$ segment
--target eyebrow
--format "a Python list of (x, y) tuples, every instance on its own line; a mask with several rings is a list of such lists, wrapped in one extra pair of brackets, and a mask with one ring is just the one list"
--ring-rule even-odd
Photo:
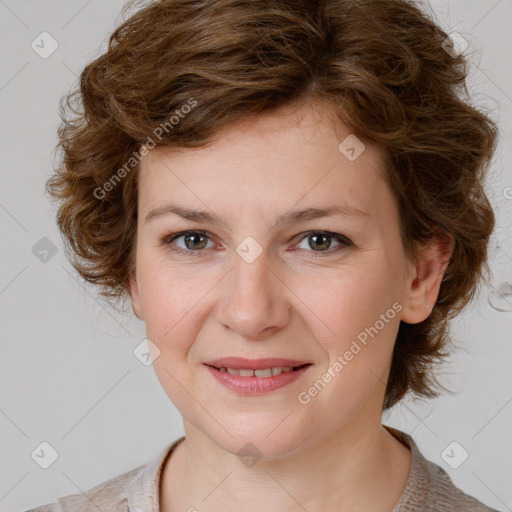
[[(335, 216), (369, 218), (370, 214), (357, 208), (339, 204), (341, 205), (331, 205), (326, 207), (320, 208), (311, 207), (299, 210), (290, 211), (282, 215), (277, 219), (276, 224), (292, 224), (325, 217)], [(155, 219), (172, 214), (177, 215), (187, 220), (198, 223), (210, 223), (217, 226), (220, 222), (216, 216), (206, 211), (200, 211), (183, 208), (176, 204), (168, 203), (151, 210), (145, 218), (144, 225)]]

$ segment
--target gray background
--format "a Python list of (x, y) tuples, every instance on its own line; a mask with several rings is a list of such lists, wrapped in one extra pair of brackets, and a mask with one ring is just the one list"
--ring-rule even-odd
[[(52, 167), (58, 120), (58, 100), (74, 83), (82, 68), (105, 48), (108, 36), (118, 23), (123, 0), (56, 1), (0, 0), (1, 65), (0, 69), (1, 155), (0, 218), (1, 229), (0, 322), (0, 511), (24, 510), (56, 500), (60, 496), (82, 492), (97, 484), (149, 461), (172, 441), (184, 433), (180, 415), (164, 393), (152, 369), (141, 364), (132, 352), (144, 338), (144, 325), (132, 315), (129, 306), (125, 315), (96, 300), (95, 291), (79, 280), (66, 259), (52, 209), (42, 191)], [(445, 368), (441, 381), (458, 392), (432, 401), (417, 403), (407, 400), (385, 415), (382, 421), (412, 434), (423, 454), (450, 473), (455, 485), (502, 512), (512, 508), (512, 312), (499, 312), (489, 305), (489, 289), (483, 287), (474, 304), (468, 307), (452, 326), (453, 336), (463, 347)], [(512, 192), (507, 199), (506, 187), (512, 187), (511, 150), (512, 104), (511, 37), (512, 0), (437, 0), (430, 3), (440, 24), (449, 33), (456, 31), (468, 41), (472, 65), (469, 89), (476, 103), (492, 110), (503, 131), (488, 184), (488, 193), (499, 219), (491, 251), (495, 286), (512, 280), (511, 245)], [(30, 456), (43, 440), (48, 442), (58, 451), (58, 459), (45, 471)], [(42, 31), (48, 31), (60, 46), (45, 60), (30, 47)], [(440, 455), (455, 440), (470, 454), (467, 460), (455, 470)], [(58, 250), (43, 263), (32, 250), (46, 236)], [(501, 304), (512, 309), (512, 296)]]

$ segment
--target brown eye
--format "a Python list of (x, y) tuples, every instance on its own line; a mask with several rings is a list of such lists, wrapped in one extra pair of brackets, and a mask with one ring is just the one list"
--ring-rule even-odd
[[(207, 247), (208, 241), (211, 241), (209, 236), (204, 231), (197, 231), (189, 231), (178, 233), (169, 237), (167, 237), (161, 242), (165, 245), (168, 246), (170, 250), (188, 255), (195, 252), (200, 252), (204, 249), (212, 247)], [(184, 239), (181, 243), (184, 245), (179, 245), (175, 242), (180, 239)]]
[(206, 242), (206, 238), (203, 234), (199, 233), (190, 233), (192, 234), (183, 235), (184, 240), (186, 248), (192, 250), (201, 249), (205, 248), (207, 244)]
[(308, 239), (309, 241), (309, 245), (312, 249), (316, 249), (325, 250), (329, 249), (331, 244), (332, 238), (327, 235), (323, 234), (316, 234), (314, 235), (309, 235)]
[[(161, 243), (173, 252), (181, 254), (185, 256), (200, 256), (206, 253), (205, 249), (212, 248), (214, 245), (210, 236), (206, 231), (195, 230), (178, 233), (168, 236), (161, 240)], [(353, 245), (351, 241), (346, 237), (340, 234), (323, 231), (311, 231), (304, 234), (299, 244), (307, 242), (307, 247), (299, 247), (300, 250), (305, 250), (310, 253), (313, 253), (313, 257), (327, 256), (337, 252), (342, 249)], [(337, 241), (339, 245), (332, 248), (333, 240)], [(175, 241), (183, 239), (179, 244)], [(209, 241), (213, 244), (208, 246)]]
[[(339, 234), (321, 231), (313, 231), (305, 234), (300, 243), (307, 242), (307, 247), (301, 247), (301, 249), (311, 249), (313, 250), (308, 252), (317, 252), (321, 253), (326, 252), (330, 254), (341, 248), (352, 245), (351, 241), (347, 238)], [(331, 251), (332, 239), (337, 241), (339, 245), (337, 246)]]

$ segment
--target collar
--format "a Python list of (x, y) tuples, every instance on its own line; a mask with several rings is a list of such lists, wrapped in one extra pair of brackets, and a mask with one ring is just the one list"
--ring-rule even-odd
[[(182, 436), (168, 446), (154, 459), (149, 463), (142, 467), (133, 480), (124, 486), (130, 512), (160, 512), (159, 503), (160, 477), (163, 467), (177, 445), (184, 440), (186, 436)], [(403, 492), (392, 512), (399, 512), (403, 510), (416, 509), (421, 510), (425, 502), (429, 485), (427, 461), (423, 457), (411, 436), (390, 426), (383, 425), (394, 437), (411, 450), (411, 465), (407, 482)]]
[(428, 496), (430, 486), (431, 486), (429, 461), (424, 458), (412, 437), (408, 434), (387, 425), (382, 426), (400, 442), (410, 449), (411, 453), (411, 464), (406, 485), (399, 499), (392, 512), (401, 512), (407, 510), (423, 510)]
[(149, 463), (142, 467), (133, 480), (126, 484), (124, 489), (127, 499), (130, 512), (160, 512), (159, 505), (160, 476), (163, 468), (167, 460), (176, 446), (185, 439), (185, 435), (176, 440), (159, 453), (159, 455)]

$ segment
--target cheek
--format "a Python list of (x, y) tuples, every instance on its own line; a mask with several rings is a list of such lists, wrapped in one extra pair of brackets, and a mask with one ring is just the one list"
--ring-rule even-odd
[(198, 323), (193, 320), (201, 309), (201, 298), (209, 288), (204, 281), (192, 276), (183, 274), (176, 269), (166, 269), (163, 265), (153, 264), (148, 264), (140, 274), (142, 296), (141, 300), (144, 310), (144, 319), (147, 337), (156, 344), (161, 351), (160, 365), (169, 357), (187, 350), (191, 339), (194, 339), (194, 334), (189, 330), (198, 328)]
[(317, 421), (335, 425), (342, 424), (350, 419), (370, 398), (374, 400), (377, 395), (376, 390), (384, 390), (387, 377), (387, 372), (399, 323), (399, 312), (400, 308), (393, 285), (394, 275), (382, 272), (366, 272), (353, 268), (342, 272), (333, 272), (329, 281), (329, 291), (323, 293), (319, 287), (311, 287), (305, 302), (314, 313), (308, 313), (308, 323), (312, 326), (315, 337), (326, 353), (326, 357), (317, 379), (310, 383), (311, 387), (302, 391), (310, 395), (312, 406), (307, 412), (313, 422)]
[[(310, 325), (314, 327), (315, 334), (331, 357), (343, 353), (350, 348), (352, 341), (359, 339), (364, 340), (365, 334), (370, 339), (379, 339), (379, 345), (383, 345), (383, 339), (394, 341), (394, 329), (390, 326), (398, 323), (397, 314), (393, 308), (397, 295), (394, 286), (396, 278), (390, 270), (369, 260), (367, 264), (348, 266), (338, 269), (332, 269), (325, 281), (317, 279), (311, 281), (307, 279), (297, 280), (294, 287), (299, 297), (303, 297)], [(374, 334), (377, 326), (378, 335)], [(383, 321), (381, 315), (385, 316)]]

